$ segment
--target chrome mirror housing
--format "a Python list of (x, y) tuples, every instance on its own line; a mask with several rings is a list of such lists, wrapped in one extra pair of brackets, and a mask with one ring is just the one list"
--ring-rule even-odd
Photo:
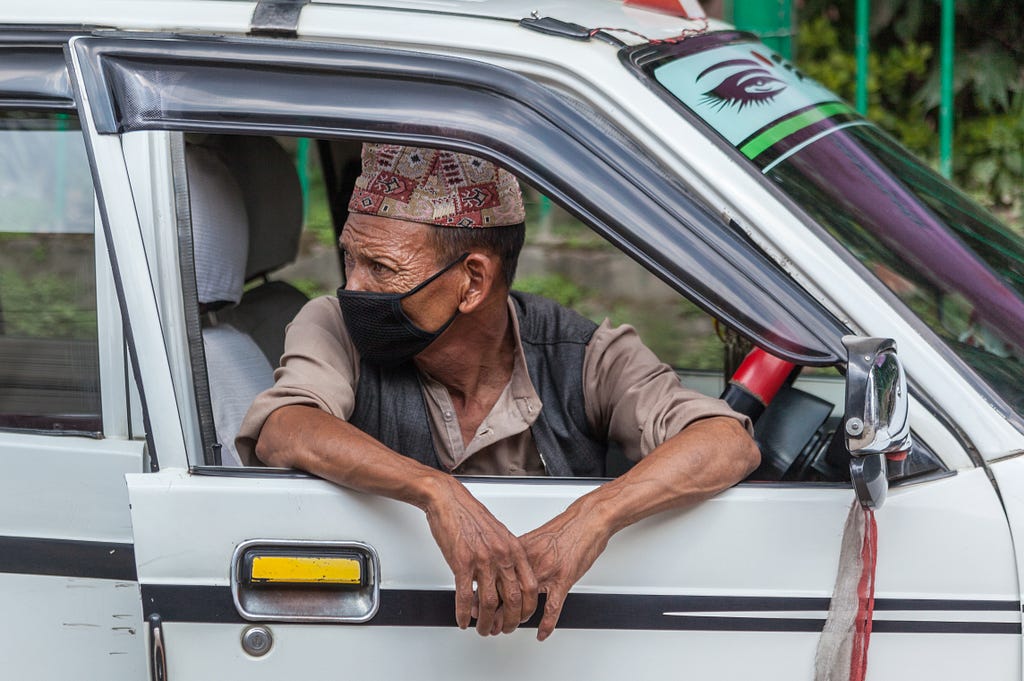
[(842, 425), (847, 449), (850, 454), (851, 479), (860, 502), (864, 507), (873, 509), (880, 508), (885, 499), (888, 487), (886, 476), (886, 456), (908, 452), (912, 443), (909, 420), (909, 397), (905, 372), (896, 352), (896, 343), (891, 339), (848, 336), (842, 339), (848, 353), (848, 365), (846, 385), (846, 408)]

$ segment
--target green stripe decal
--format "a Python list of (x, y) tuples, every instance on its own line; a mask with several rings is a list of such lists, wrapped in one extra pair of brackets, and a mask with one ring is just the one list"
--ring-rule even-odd
[(843, 102), (833, 102), (816, 107), (778, 123), (743, 145), (740, 150), (748, 159), (753, 159), (766, 150), (781, 140), (808, 126), (835, 115), (851, 113), (855, 113), (853, 109)]

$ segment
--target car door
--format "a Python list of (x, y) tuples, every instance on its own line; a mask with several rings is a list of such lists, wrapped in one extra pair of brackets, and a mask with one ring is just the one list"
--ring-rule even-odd
[(145, 470), (143, 431), (137, 405), (134, 413), (120, 317), (102, 231), (96, 228), (96, 213), (91, 175), (62, 50), (67, 34), (0, 31), (0, 467), (0, 600), (5, 606), (0, 632), (4, 677), (61, 678), (87, 671), (91, 677), (115, 679), (139, 678), (146, 671), (125, 475)]
[[(154, 328), (175, 334), (151, 289), (120, 287), (133, 339), (150, 341), (150, 353), (136, 352), (160, 472), (128, 476), (136, 561), (155, 679), (271, 678), (326, 671), (377, 678), (662, 678), (671, 673), (703, 678), (803, 679), (812, 675), (815, 648), (835, 581), (842, 528), (854, 494), (846, 484), (742, 484), (695, 508), (664, 513), (620, 532), (568, 598), (558, 631), (542, 645), (533, 640), (535, 621), (511, 635), (486, 640), (454, 626), (453, 579), (418, 509), (350, 491), (293, 471), (208, 466), (189, 433), (201, 430), (202, 413), (170, 408), (189, 357), (155, 353)], [(432, 143), (491, 157), (545, 191), (615, 245), (732, 327), (786, 360), (812, 365), (840, 364), (842, 326), (727, 224), (711, 214), (608, 123), (512, 72), (474, 62), (354, 47), (215, 40), (77, 39), (69, 49), (116, 268), (137, 283), (164, 267), (146, 259), (141, 212), (120, 208), (108, 199), (148, 192), (130, 171), (140, 164), (124, 151), (149, 148), (155, 157), (173, 156), (182, 131), (304, 135), (321, 138)], [(946, 468), (894, 488), (879, 515), (876, 609), (869, 672), (874, 679), (920, 676), (955, 679), (982, 668), (989, 679), (1020, 677), (1019, 594), (1006, 519), (984, 470)], [(514, 533), (525, 533), (551, 518), (601, 480), (466, 479), (464, 484)], [(954, 437), (917, 403), (913, 424), (946, 461), (965, 460)], [(311, 587), (301, 576), (312, 560), (328, 564), (332, 584)], [(165, 337), (164, 349), (183, 343)]]

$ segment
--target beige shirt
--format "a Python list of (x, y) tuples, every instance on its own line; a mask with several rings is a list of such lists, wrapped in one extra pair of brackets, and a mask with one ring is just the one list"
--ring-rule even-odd
[[(730, 409), (726, 403), (683, 387), (671, 367), (663, 363), (641, 342), (633, 326), (612, 327), (606, 319), (596, 330), (586, 348), (583, 371), (583, 396), (586, 418), (593, 434), (619, 443), (628, 459), (637, 460), (696, 420), (714, 416), (736, 417), (751, 432), (750, 420)], [(244, 419), (235, 443), (243, 464), (260, 465), (253, 451), (263, 424), (274, 410), (291, 404), (316, 407), (346, 421), (353, 414), (359, 375), (359, 358), (344, 325), (337, 298), (325, 295), (306, 304), (286, 330), (285, 352), (275, 375), (275, 385), (258, 396)], [(545, 475), (545, 469), (529, 430), (543, 407), (530, 379), (518, 331), (518, 321), (511, 299), (508, 304), (517, 342), (511, 379), (468, 445), (464, 443), (456, 413), (446, 387), (421, 371), (420, 378), (436, 451), (441, 465), (453, 473), (472, 475)]]

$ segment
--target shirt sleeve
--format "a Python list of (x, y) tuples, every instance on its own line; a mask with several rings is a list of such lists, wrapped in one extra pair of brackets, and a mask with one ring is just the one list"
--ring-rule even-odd
[(749, 418), (732, 410), (727, 403), (683, 386), (672, 368), (659, 360), (641, 340), (634, 327), (627, 325), (615, 327), (606, 319), (595, 332), (586, 350), (583, 369), (585, 408), (588, 423), (595, 433), (602, 433), (622, 446), (626, 457), (635, 462), (697, 420), (711, 417), (722, 416), (736, 419), (753, 435), (752, 425)]
[(243, 420), (235, 443), (241, 462), (246, 465), (260, 465), (254, 450), (263, 425), (272, 412), (284, 406), (296, 405), (313, 406), (344, 420), (349, 419), (354, 409), (355, 393), (358, 377), (358, 357), (345, 328), (337, 300), (329, 295), (311, 300), (303, 307), (286, 329), (285, 344), (280, 366), (274, 372), (275, 384), (257, 396)]

